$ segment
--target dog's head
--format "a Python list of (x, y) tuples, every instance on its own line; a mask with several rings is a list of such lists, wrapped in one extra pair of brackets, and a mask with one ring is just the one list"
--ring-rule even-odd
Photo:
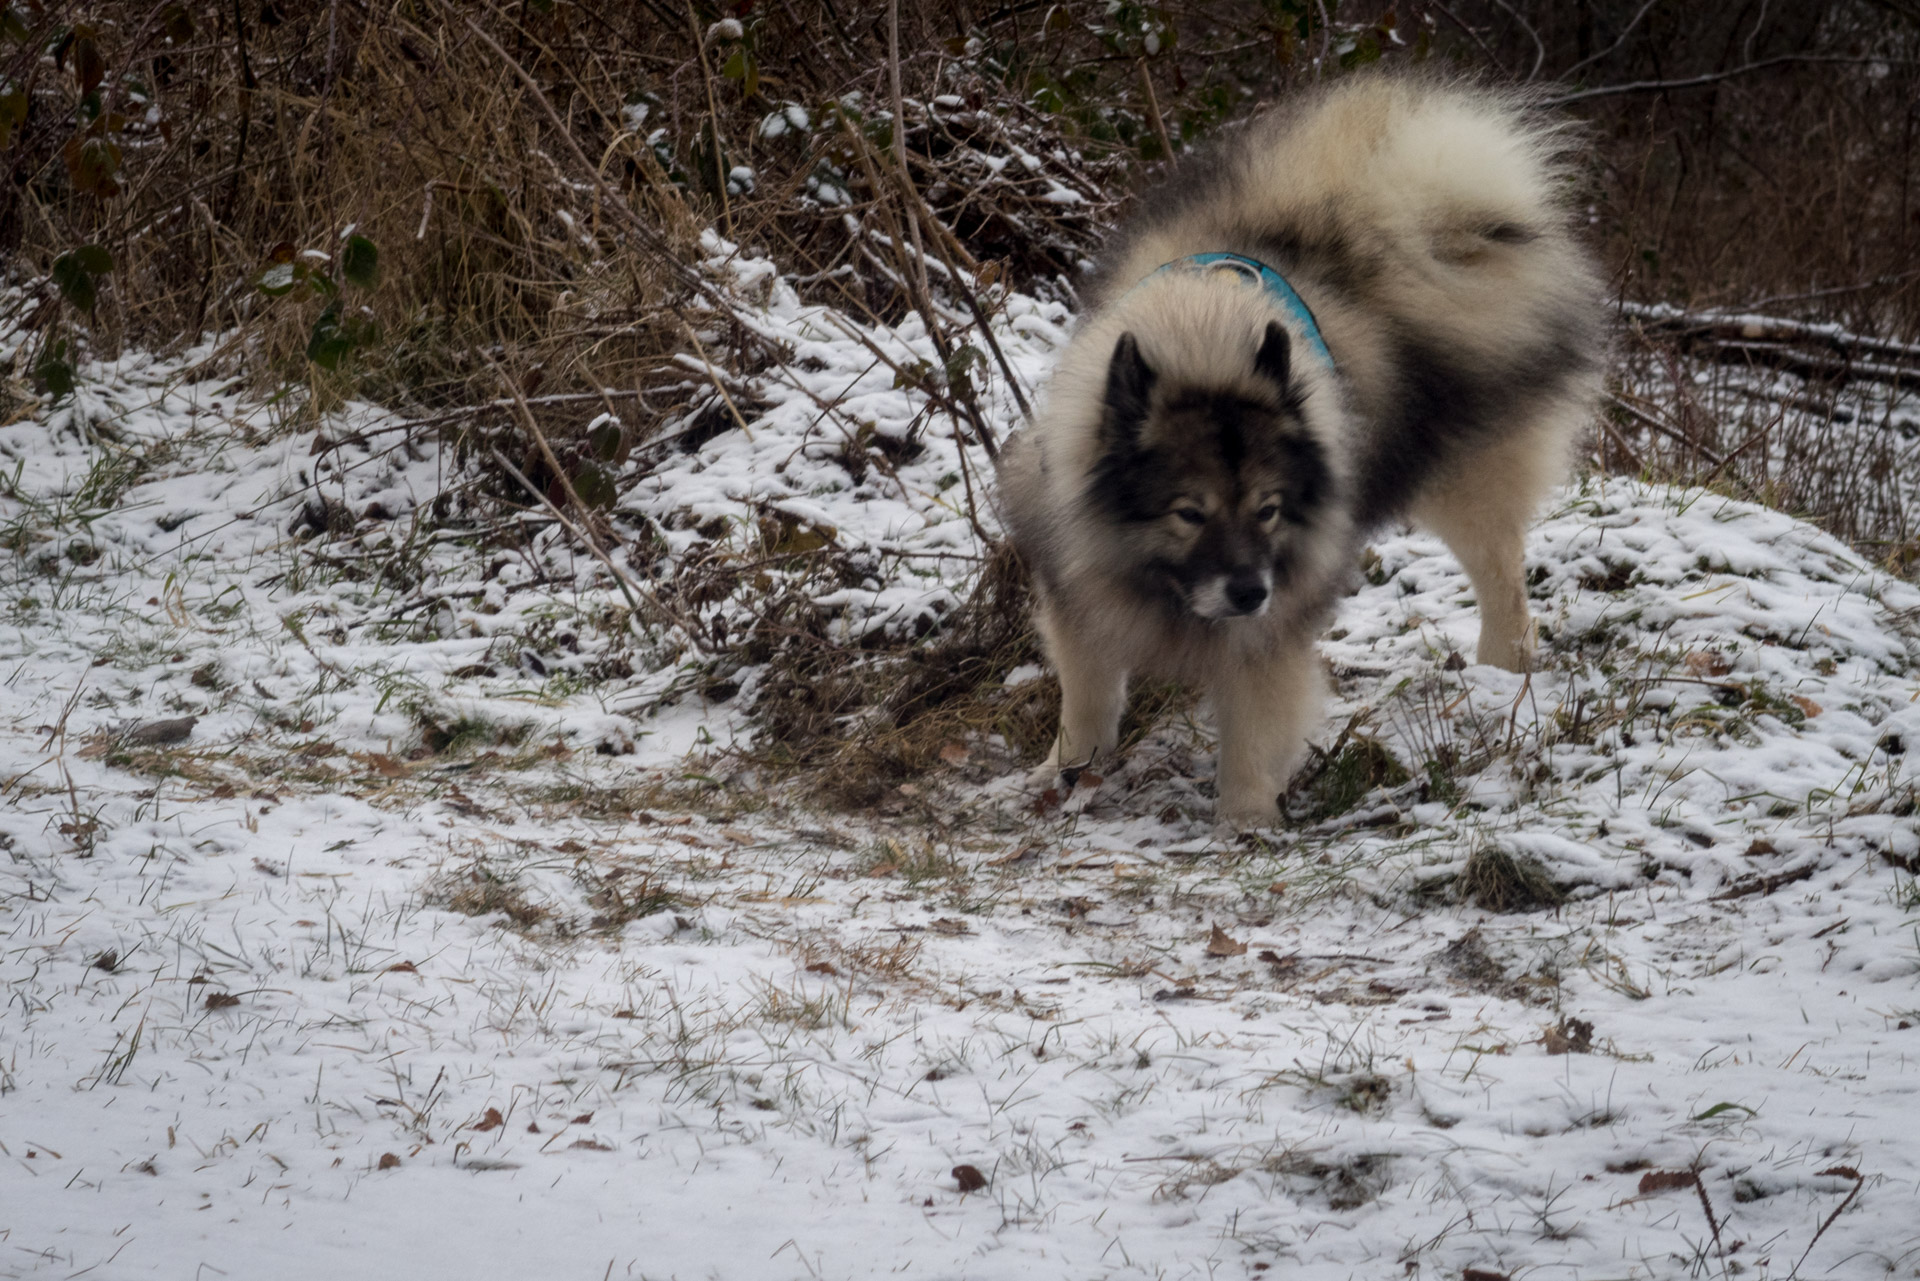
[(1118, 337), (1109, 363), (1101, 412), (1099, 454), (1090, 479), (1089, 497), (1126, 543), (1126, 557), (1140, 587), (1185, 615), (1211, 620), (1262, 615), (1306, 554), (1306, 541), (1332, 497), (1333, 477), (1324, 449), (1302, 416), (1303, 395), (1292, 375), (1288, 333), (1278, 322), (1269, 322), (1255, 349), (1247, 350), (1248, 375), (1230, 386), (1186, 384), (1177, 369), (1155, 370), (1131, 332)]

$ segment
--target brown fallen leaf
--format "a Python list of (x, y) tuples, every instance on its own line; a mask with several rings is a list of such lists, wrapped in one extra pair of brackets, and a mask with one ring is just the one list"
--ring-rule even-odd
[(1809, 698), (1798, 695), (1790, 695), (1788, 700), (1808, 718), (1816, 718), (1822, 714), (1823, 709), (1820, 704)]
[(1461, 1273), (1461, 1281), (1511, 1281), (1509, 1274), (1473, 1267), (1468, 1267)]
[(956, 742), (948, 742), (940, 748), (938, 755), (941, 760), (948, 765), (957, 767), (966, 765), (970, 758), (970, 752), (963, 744)]
[(417, 968), (411, 961), (401, 961), (390, 966), (383, 972), (390, 973), (419, 973)]
[(486, 1111), (482, 1120), (472, 1125), (472, 1129), (477, 1132), (488, 1132), (503, 1125), (504, 1119), (501, 1113), (497, 1108), (489, 1107)]
[(381, 1155), (377, 1164), (377, 1168), (383, 1170), (398, 1168), (401, 1164), (401, 1158), (395, 1153), (389, 1152)]
[(969, 923), (956, 918), (939, 918), (931, 922), (931, 928), (938, 933), (951, 936), (966, 935), (972, 932)]
[(806, 972), (833, 976), (837, 976), (839, 972), (829, 961), (816, 961), (805, 966)]
[(1248, 951), (1248, 946), (1231, 938), (1219, 925), (1215, 923), (1206, 947), (1206, 954), (1215, 957), (1229, 957), (1243, 955)]
[(1662, 1191), (1696, 1186), (1698, 1182), (1698, 1174), (1693, 1171), (1669, 1171), (1668, 1170), (1650, 1170), (1643, 1174), (1638, 1183), (1638, 1191), (1641, 1196)]
[(1746, 857), (1758, 857), (1778, 853), (1776, 846), (1770, 841), (1763, 838), (1754, 839), (1744, 853)]
[(1547, 1028), (1541, 1038), (1547, 1055), (1585, 1054), (1592, 1051), (1593, 1026), (1591, 1022), (1568, 1016), (1562, 1019), (1558, 1025)]
[(222, 783), (214, 788), (210, 795), (214, 799), (230, 799), (235, 797), (237, 789), (230, 783)]
[(591, 1122), (594, 1116), (594, 1112), (586, 1112), (573, 1117), (570, 1124), (587, 1124)]
[(1723, 655), (1713, 650), (1688, 652), (1683, 661), (1689, 673), (1697, 677), (1716, 677), (1728, 674), (1733, 669), (1730, 661)]
[(226, 993), (216, 992), (208, 994), (204, 1003), (204, 1008), (209, 1011), (232, 1007), (240, 1004), (240, 998)]
[(410, 771), (407, 765), (391, 756), (380, 753), (370, 753), (365, 757), (367, 764), (377, 773), (386, 778), (400, 778), (408, 776)]
[(975, 1166), (968, 1164), (962, 1164), (953, 1168), (951, 1174), (962, 1193), (977, 1191), (986, 1187), (988, 1183), (986, 1176)]
[(569, 1145), (570, 1149), (576, 1149), (606, 1152), (614, 1150), (611, 1145), (592, 1139), (580, 1139)]

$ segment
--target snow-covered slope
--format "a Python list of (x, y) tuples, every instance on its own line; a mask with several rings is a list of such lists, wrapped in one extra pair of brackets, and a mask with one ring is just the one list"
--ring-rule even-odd
[[(1086, 1277), (1907, 1276), (1919, 1269), (1920, 908), (1912, 746), (1920, 740), (1920, 594), (1801, 522), (1712, 494), (1595, 478), (1568, 487), (1530, 542), (1544, 663), (1530, 678), (1462, 664), (1477, 626), (1463, 576), (1434, 540), (1385, 536), (1323, 647), (1340, 689), (1323, 737), (1334, 753), (1285, 831), (1240, 837), (1209, 826), (1206, 717), (1171, 715), (1095, 788), (1037, 799), (995, 742), (954, 743), (947, 766), (875, 815), (839, 815), (734, 767), (713, 748), (750, 731), (733, 707), (662, 701), (705, 660), (667, 630), (628, 627), (616, 583), (544, 521), (507, 565), (406, 517), (438, 493), (453, 461), (355, 406), (317, 442), (231, 390), (186, 378), (194, 360), (94, 366), (72, 404), (0, 427), (0, 850), (0, 1276)], [(665, 555), (630, 572), (663, 593), (689, 557), (751, 553), (761, 518), (783, 516), (873, 565), (834, 605), (850, 636), (950, 609), (977, 565), (983, 459), (877, 356), (928, 358), (918, 331), (876, 332), (800, 303), (767, 280), (760, 319), (786, 360), (752, 389), (750, 426), (660, 457), (622, 506), (659, 527)], [(1015, 298), (998, 334), (1017, 370), (1037, 376), (1065, 316)], [(858, 478), (836, 458), (862, 429), (922, 444)], [(321, 500), (388, 516), (322, 548), (288, 531), (329, 517)], [(1488, 912), (1515, 885), (1554, 907)], [(746, 606), (741, 595), (707, 601), (699, 625)]]

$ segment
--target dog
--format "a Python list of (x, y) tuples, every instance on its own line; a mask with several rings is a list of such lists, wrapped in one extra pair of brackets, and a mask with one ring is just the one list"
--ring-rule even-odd
[(1356, 76), (1259, 117), (1211, 151), (1180, 161), (1113, 237), (1084, 295), (1088, 308), (1052, 375), (1034, 423), (1009, 439), (997, 470), (1003, 520), (1035, 586), (1037, 632), (1061, 683), (1061, 724), (1046, 772), (1076, 768), (1116, 749), (1129, 676), (1148, 673), (1207, 688), (1218, 728), (1217, 818), (1242, 825), (1269, 822), (1321, 716), (1325, 683), (1312, 643), (1349, 583), (1368, 533), (1407, 518), (1442, 538), (1467, 571), (1481, 614), (1477, 661), (1516, 672), (1530, 666), (1536, 644), (1523, 563), (1525, 533), (1594, 410), (1604, 353), (1600, 284), (1572, 229), (1572, 134), (1533, 108), (1525, 94), (1420, 74)]

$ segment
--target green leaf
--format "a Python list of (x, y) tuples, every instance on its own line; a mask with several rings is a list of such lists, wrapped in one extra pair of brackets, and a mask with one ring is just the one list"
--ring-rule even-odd
[(296, 283), (298, 269), (293, 262), (271, 263), (256, 279), (256, 286), (261, 293), (269, 297), (281, 297), (291, 291)]
[(587, 442), (595, 457), (604, 462), (616, 464), (623, 461), (628, 451), (624, 427), (618, 420), (610, 417), (604, 417), (589, 428), (587, 435)]
[(603, 468), (593, 463), (584, 463), (572, 480), (573, 489), (581, 501), (590, 507), (605, 509), (612, 507), (617, 500), (618, 494), (613, 478)]
[(1751, 1116), (1756, 1116), (1758, 1111), (1744, 1105), (1730, 1102), (1721, 1102), (1692, 1117), (1694, 1121), (1706, 1120), (1731, 1110), (1736, 1110), (1744, 1112)]
[(372, 289), (378, 283), (379, 251), (372, 241), (358, 234), (348, 237), (342, 257), (342, 275), (347, 282), (361, 288)]
[(110, 252), (103, 246), (96, 244), (87, 244), (77, 248), (72, 252), (84, 270), (94, 275), (109, 274), (113, 269), (113, 262)]
[(79, 251), (71, 251), (56, 258), (52, 266), (51, 279), (65, 299), (79, 310), (90, 313), (94, 310), (97, 298), (93, 275), (84, 264)]
[(309, 360), (327, 370), (336, 370), (354, 346), (353, 338), (342, 324), (339, 305), (336, 300), (318, 317), (311, 332), (306, 354)]
[(65, 342), (55, 345), (40, 358), (33, 370), (35, 378), (41, 389), (57, 398), (70, 394), (75, 386), (75, 375), (72, 367), (64, 358)]

